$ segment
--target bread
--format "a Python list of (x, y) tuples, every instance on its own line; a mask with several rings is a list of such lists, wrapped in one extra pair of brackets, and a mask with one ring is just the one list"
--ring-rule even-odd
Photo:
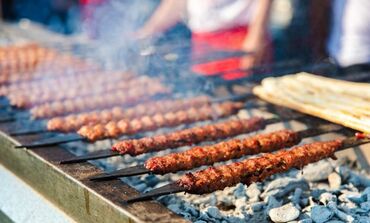
[(364, 83), (358, 83), (339, 80), (318, 76), (306, 73), (300, 73), (293, 75), (287, 75), (283, 77), (275, 78), (267, 78), (262, 81), (261, 85), (253, 89), (254, 94), (269, 102), (283, 106), (331, 121), (357, 130), (370, 133), (370, 84)]

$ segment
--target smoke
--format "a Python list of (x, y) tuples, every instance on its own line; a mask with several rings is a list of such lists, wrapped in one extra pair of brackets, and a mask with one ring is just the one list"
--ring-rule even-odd
[[(83, 24), (83, 31), (96, 40), (98, 45), (96, 52), (97, 57), (104, 62), (105, 66), (109, 68), (114, 67), (118, 67), (122, 69), (132, 69), (136, 70), (139, 66), (135, 61), (140, 54), (140, 49), (145, 48), (144, 46), (153, 44), (155, 40), (148, 40), (144, 43), (137, 40), (135, 36), (136, 31), (142, 26), (155, 9), (159, 1), (147, 0), (135, 1), (109, 0), (101, 4), (88, 6), (81, 12), (85, 14)], [(140, 66), (146, 66), (144, 65), (142, 60)]]

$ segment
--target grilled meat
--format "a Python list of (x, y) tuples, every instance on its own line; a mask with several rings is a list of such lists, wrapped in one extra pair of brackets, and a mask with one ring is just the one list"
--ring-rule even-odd
[(208, 97), (204, 96), (201, 96), (193, 98), (185, 99), (163, 100), (148, 102), (144, 104), (140, 104), (136, 106), (130, 108), (124, 109), (120, 107), (115, 107), (111, 109), (107, 109), (102, 111), (98, 111), (83, 113), (75, 115), (71, 115), (64, 117), (59, 117), (51, 119), (47, 122), (47, 126), (48, 130), (53, 131), (57, 131), (68, 132), (77, 130), (85, 125), (98, 124), (104, 124), (110, 121), (115, 121), (123, 119), (131, 119), (143, 116), (152, 115), (159, 113), (163, 113), (176, 111), (187, 108), (192, 107), (199, 107), (210, 102)]
[[(58, 76), (39, 80), (34, 80), (25, 82), (15, 83), (7, 85), (0, 86), (0, 96), (8, 96), (12, 97), (16, 96), (33, 95), (40, 95), (48, 93), (57, 93), (61, 91), (66, 91), (72, 89), (82, 88), (88, 86), (92, 88), (91, 86), (114, 82), (118, 80), (128, 80), (133, 79), (134, 75), (130, 73), (120, 72), (113, 72), (93, 71), (88, 69), (86, 70), (81, 70), (77, 73), (72, 72), (67, 75)], [(85, 75), (84, 72), (90, 72), (90, 75)]]
[(141, 88), (145, 88), (152, 87), (155, 85), (160, 86), (161, 84), (158, 80), (143, 76), (139, 78), (128, 80), (118, 80), (114, 82), (103, 82), (95, 87), (92, 87), (90, 83), (83, 82), (77, 87), (69, 86), (69, 88), (67, 89), (56, 87), (47, 91), (44, 91), (39, 94), (31, 94), (33, 93), (9, 95), (8, 97), (11, 105), (23, 108), (38, 105), (44, 103), (61, 100), (70, 99), (74, 99), (80, 97), (97, 95), (103, 93), (111, 92), (115, 90), (127, 90), (135, 88), (133, 87)]
[(172, 148), (199, 143), (205, 141), (210, 141), (230, 137), (241, 134), (259, 130), (265, 128), (264, 119), (259, 117), (255, 117), (250, 119), (246, 119), (228, 120), (223, 122), (197, 127), (195, 127), (166, 134), (149, 137), (145, 137), (140, 139), (126, 140), (116, 143), (112, 149), (119, 152), (121, 154), (129, 154), (133, 156), (140, 155), (140, 154)]
[(155, 157), (151, 158), (145, 162), (145, 167), (152, 172), (158, 174), (162, 174), (180, 171), (183, 170), (189, 170), (204, 165), (211, 165), (215, 163), (238, 158), (246, 155), (250, 155), (273, 151), (295, 145), (301, 140), (296, 132), (289, 130), (282, 130), (266, 134), (261, 134), (243, 139), (232, 139), (228, 141), (218, 143), (213, 145), (205, 146), (198, 146), (180, 153), (174, 153), (159, 157)]
[(334, 157), (334, 152), (342, 146), (342, 140), (332, 140), (334, 141), (321, 142), (317, 142), (296, 147), (289, 150), (282, 150), (272, 154), (265, 154), (257, 158), (247, 159), (240, 162), (236, 162), (228, 165), (224, 165), (216, 167), (212, 167), (193, 173), (188, 173), (176, 182), (182, 187), (185, 188), (187, 192), (195, 194), (201, 194), (210, 193), (214, 191), (221, 190), (227, 187), (233, 186), (240, 182), (248, 185), (254, 182), (261, 181), (270, 176), (277, 173), (284, 172), (292, 168), (301, 168), (310, 163), (316, 162), (322, 159), (330, 157)]
[(125, 119), (118, 121), (113, 121), (108, 123), (82, 127), (78, 132), (81, 135), (92, 141), (107, 138), (116, 138), (121, 135), (126, 134), (134, 134), (140, 132), (154, 130), (163, 127), (170, 127), (182, 124), (190, 123), (228, 116), (235, 113), (243, 107), (243, 103), (235, 102), (224, 102), (224, 103), (209, 105), (205, 105), (199, 108), (192, 108), (185, 110), (175, 112), (171, 112), (163, 114), (159, 113), (152, 116), (145, 116), (130, 121)]
[(72, 113), (76, 113), (96, 109), (102, 109), (107, 107), (111, 107), (117, 105), (130, 105), (137, 104), (138, 102), (147, 100), (153, 96), (159, 94), (166, 94), (170, 92), (166, 87), (154, 85), (150, 87), (142, 89), (140, 88), (136, 89), (124, 90), (125, 91), (120, 90), (113, 92), (109, 92), (98, 95), (89, 96), (81, 97), (74, 99), (70, 99), (51, 102), (36, 106), (31, 109), (31, 113), (34, 118), (48, 118)]

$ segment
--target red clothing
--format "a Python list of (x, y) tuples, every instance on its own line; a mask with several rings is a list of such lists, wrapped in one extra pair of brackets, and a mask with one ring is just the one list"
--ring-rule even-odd
[[(194, 59), (202, 57), (207, 57), (207, 55), (211, 55), (213, 51), (236, 51), (242, 49), (242, 45), (248, 33), (248, 28), (245, 26), (241, 27), (237, 27), (232, 29), (209, 33), (193, 33), (192, 38), (192, 58)], [(236, 71), (241, 68), (241, 57), (232, 57), (230, 58), (222, 59), (200, 64), (192, 65), (192, 71), (201, 74), (208, 76), (215, 75), (219, 73), (225, 73), (221, 76), (225, 79), (234, 79), (246, 76), (246, 73), (241, 71)]]

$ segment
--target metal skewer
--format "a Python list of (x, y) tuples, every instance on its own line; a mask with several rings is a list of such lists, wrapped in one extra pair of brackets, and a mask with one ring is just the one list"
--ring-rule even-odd
[(11, 122), (15, 121), (17, 118), (13, 115), (9, 115), (9, 114), (7, 115), (2, 115), (0, 118), (0, 123)]
[[(124, 201), (125, 205), (126, 204), (134, 202), (143, 201), (149, 200), (156, 197), (165, 195), (174, 194), (172, 193), (186, 192), (186, 189), (180, 186), (177, 182), (173, 182), (164, 186), (154, 189), (148, 192), (132, 198), (130, 198)], [(360, 140), (355, 137), (351, 137), (343, 140), (343, 143), (341, 147), (336, 151), (339, 151), (358, 146), (363, 144), (370, 143), (370, 139), (362, 139)]]
[(106, 149), (104, 150), (96, 151), (88, 154), (86, 155), (78, 156), (73, 158), (60, 161), (60, 164), (69, 164), (85, 162), (89, 160), (93, 160), (117, 156), (121, 155), (116, 151), (111, 150), (113, 149)]
[[(144, 164), (139, 165), (127, 168), (117, 170), (107, 174), (103, 174), (95, 176), (90, 178), (90, 180), (96, 181), (100, 181), (111, 180), (116, 178), (132, 176), (146, 174), (151, 173), (156, 174), (155, 172), (151, 172), (151, 171), (145, 168)], [(321, 125), (316, 128), (311, 128), (297, 132), (299, 137), (299, 138), (303, 139), (304, 138), (312, 137), (330, 132), (338, 131), (342, 129), (343, 129), (343, 127), (338, 125), (332, 124), (323, 124), (325, 125)]]
[(23, 129), (15, 130), (11, 130), (7, 133), (11, 136), (15, 136), (30, 135), (44, 133), (48, 132), (47, 131), (44, 126), (36, 126), (38, 127), (34, 127)]
[(148, 192), (132, 198), (126, 200), (124, 203), (130, 203), (142, 201), (146, 201), (156, 197), (182, 192), (186, 192), (186, 189), (180, 186), (175, 182), (163, 186), (155, 189), (154, 189)]
[(34, 148), (43, 147), (52, 146), (64, 143), (72, 142), (76, 141), (85, 140), (85, 138), (77, 134), (72, 133), (72, 134), (59, 135), (59, 136), (52, 137), (37, 141), (34, 142), (29, 144), (26, 144), (15, 146), (15, 148), (26, 148), (30, 149)]

